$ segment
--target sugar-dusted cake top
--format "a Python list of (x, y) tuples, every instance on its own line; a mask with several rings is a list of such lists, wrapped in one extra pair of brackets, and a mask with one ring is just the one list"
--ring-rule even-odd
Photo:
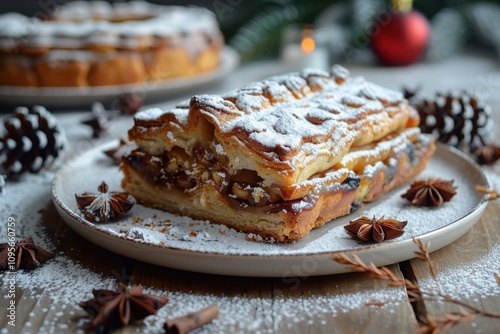
[(18, 44), (30, 46), (50, 46), (54, 48), (73, 48), (88, 45), (128, 46), (123, 43), (132, 43), (127, 37), (142, 37), (151, 39), (150, 45), (154, 44), (153, 37), (171, 38), (183, 34), (195, 33), (216, 36), (220, 34), (216, 17), (210, 11), (203, 8), (174, 6), (160, 6), (141, 1), (110, 4), (104, 1), (75, 1), (56, 8), (49, 20), (43, 20), (27, 17), (17, 13), (7, 13), (0, 16), (0, 49), (10, 50)]
[(312, 151), (313, 146), (331, 142), (331, 147), (341, 149), (347, 145), (363, 144), (377, 139), (395, 130), (392, 126), (401, 117), (408, 117), (408, 104), (401, 93), (380, 87), (361, 78), (349, 78), (347, 69), (335, 65), (330, 73), (318, 70), (306, 69), (301, 72), (273, 77), (263, 81), (252, 83), (221, 96), (211, 95), (200, 95), (192, 97), (189, 108), (186, 102), (171, 110), (150, 109), (137, 114), (135, 118), (137, 127), (156, 126), (164, 121), (171, 122), (189, 128), (190, 113), (201, 113), (216, 127), (217, 133), (223, 136), (232, 136), (251, 147), (281, 161), (289, 160), (298, 149)]
[[(348, 152), (377, 141), (392, 133), (397, 133), (406, 128), (411, 116), (411, 108), (401, 93), (384, 88), (360, 78), (350, 78), (348, 70), (337, 65), (329, 72), (307, 69), (300, 72), (283, 75), (252, 83), (223, 95), (198, 95), (170, 110), (156, 108), (143, 111), (135, 115), (135, 125), (129, 132), (130, 139), (136, 141), (141, 148), (151, 154), (158, 154), (180, 146), (189, 156), (199, 146), (203, 146), (229, 163), (231, 170), (244, 169), (256, 170), (262, 178), (274, 178), (276, 182), (289, 184), (304, 181), (314, 174), (328, 169), (339, 163)], [(281, 174), (279, 182), (275, 174)]]

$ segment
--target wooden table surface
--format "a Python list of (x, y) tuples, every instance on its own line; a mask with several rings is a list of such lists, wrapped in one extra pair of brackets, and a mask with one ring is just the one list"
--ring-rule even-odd
[[(40, 183), (47, 184), (47, 192), (35, 195), (30, 193), (34, 177), (30, 177), (28, 182), (7, 186), (5, 197), (0, 197), (0, 203), (13, 203), (6, 196), (26, 199), (25, 203), (0, 206), (0, 213), (18, 217), (18, 233), (24, 237), (30, 234), (38, 242), (52, 250), (57, 256), (42, 267), (30, 272), (21, 271), (17, 272), (15, 327), (8, 325), (7, 308), (9, 301), (6, 294), (0, 298), (0, 333), (92, 333), (88, 319), (77, 303), (91, 297), (91, 288), (112, 288), (117, 274), (131, 286), (142, 285), (149, 292), (169, 297), (170, 301), (157, 315), (149, 317), (144, 321), (113, 332), (120, 333), (160, 333), (163, 322), (168, 319), (216, 303), (220, 309), (220, 317), (195, 333), (411, 333), (418, 329), (419, 320), (427, 316), (442, 317), (447, 313), (459, 310), (457, 306), (449, 303), (428, 301), (411, 304), (405, 287), (388, 287), (386, 282), (370, 278), (362, 274), (346, 274), (315, 277), (302, 277), (294, 279), (233, 277), (212, 275), (181, 271), (148, 264), (115, 254), (94, 245), (71, 230), (58, 215), (48, 196), (50, 180), (34, 181), (39, 189)], [(430, 255), (440, 269), (435, 283), (425, 262), (416, 259), (395, 264), (388, 267), (397, 277), (405, 277), (417, 283), (422, 291), (434, 291), (437, 285), (443, 293), (459, 301), (490, 312), (500, 313), (500, 283), (495, 282), (494, 272), (500, 274), (500, 199), (490, 202), (483, 216), (473, 228), (457, 241)], [(453, 327), (450, 333), (499, 333), (500, 319), (481, 316)], [(75, 114), (59, 114), (63, 127), (75, 123)], [(500, 173), (500, 162), (487, 170), (494, 177)], [(6, 273), (0, 275), (3, 281), (3, 291), (7, 291)], [(70, 133), (69, 138), (77, 138), (81, 133)], [(2, 223), (7, 221), (7, 217), (1, 216)]]

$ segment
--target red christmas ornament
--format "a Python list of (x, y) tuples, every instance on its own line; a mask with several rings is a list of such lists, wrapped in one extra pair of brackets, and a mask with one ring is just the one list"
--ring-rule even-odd
[(394, 66), (403, 66), (412, 64), (421, 59), (426, 49), (428, 43), (430, 32), (430, 26), (428, 20), (420, 13), (412, 9), (412, 1), (404, 0), (393, 1), (392, 5), (393, 9), (387, 13), (376, 22), (372, 31), (370, 44), (372, 49), (382, 63)]

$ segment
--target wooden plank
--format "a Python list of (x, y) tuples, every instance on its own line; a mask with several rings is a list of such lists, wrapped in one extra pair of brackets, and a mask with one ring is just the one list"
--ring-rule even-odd
[[(490, 203), (481, 220), (464, 236), (450, 245), (431, 254), (431, 258), (437, 263), (439, 271), (437, 285), (444, 293), (460, 301), (491, 312), (500, 313), (500, 286), (495, 281), (494, 272), (500, 273), (500, 204), (499, 200)], [(500, 327), (500, 319), (481, 317), (475, 320), (455, 326), (452, 333), (496, 333)], [(411, 264), (422, 291), (430, 292), (435, 291), (436, 286), (431, 277), (426, 263), (418, 260), (412, 260)], [(442, 317), (447, 313), (457, 311), (458, 306), (447, 303), (425, 301), (424, 305), (428, 314), (435, 317)]]
[[(4, 295), (0, 301), (0, 328), (6, 328), (8, 332), (13, 334), (27, 332), (28, 334), (27, 327), (38, 328), (38, 323), (32, 321), (28, 323), (28, 320), (30, 318), (30, 314), (34, 309), (39, 300), (35, 299), (31, 299), (29, 295), (22, 291), (16, 288), (15, 309), (15, 318), (7, 318), (8, 313), (7, 308), (10, 304), (10, 299), (4, 298)], [(13, 326), (8, 324), (10, 320), (14, 320), (13, 324), (16, 326)], [(43, 291), (39, 290), (36, 292), (40, 293)], [(29, 326), (26, 326), (27, 322)]]
[[(349, 274), (315, 277), (306, 277), (299, 282), (290, 280), (276, 279), (274, 283), (273, 317), (282, 321), (276, 321), (274, 331), (282, 333), (320, 333), (324, 332), (347, 333), (410, 333), (415, 330), (417, 323), (412, 307), (408, 301), (406, 290), (401, 288), (388, 287), (386, 282), (373, 279), (361, 274)], [(403, 277), (396, 264), (389, 267), (396, 276)]]
[[(368, 332), (382, 329), (386, 331), (411, 332), (416, 328), (416, 320), (404, 289), (398, 288), (388, 288), (386, 282), (374, 280), (358, 274), (336, 275), (332, 276), (276, 279), (229, 277), (192, 273), (154, 266), (138, 262), (133, 275), (132, 284), (140, 284), (164, 291), (173, 296), (174, 307), (180, 302), (193, 303), (198, 299), (200, 303), (215, 302), (221, 310), (220, 320), (203, 328), (207, 333), (230, 332), (251, 332), (257, 330), (264, 332), (295, 333), (311, 333), (324, 332), (335, 328), (339, 333)], [(177, 315), (170, 302), (164, 309), (159, 312), (159, 316)], [(396, 265), (390, 267), (397, 276), (402, 277)]]
[(131, 285), (140, 285), (169, 297), (169, 303), (157, 313), (157, 317), (163, 321), (201, 309), (213, 303), (217, 304), (220, 310), (220, 314), (217, 320), (203, 327), (203, 333), (239, 333), (252, 332), (259, 330), (264, 333), (272, 331), (272, 319), (270, 318), (272, 301), (272, 279), (244, 277), (223, 276), (195, 273), (166, 268), (139, 262), (137, 262), (133, 273)]

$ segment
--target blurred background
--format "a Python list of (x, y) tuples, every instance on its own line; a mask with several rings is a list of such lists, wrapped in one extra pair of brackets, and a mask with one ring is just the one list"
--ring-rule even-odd
[[(190, 5), (206, 7), (215, 13), (228, 44), (237, 50), (244, 62), (260, 59), (282, 56), (284, 45), (294, 38), (294, 24), (311, 24), (316, 45), (327, 50), (330, 62), (340, 62), (344, 63), (373, 61), (370, 49), (370, 36), (375, 30), (374, 26), (384, 21), (380, 19), (390, 7), (405, 6), (413, 1), (356, 0), (352, 1), (318, 0), (194, 0), (151, 0), (150, 2), (162, 4)], [(457, 54), (465, 49), (478, 48), (497, 58), (500, 42), (500, 1), (444, 0), (415, 0), (412, 8), (423, 15), (430, 25), (430, 36), (423, 56), (417, 60), (439, 61)], [(17, 0), (0, 2), (0, 12), (19, 12), (30, 16), (43, 14), (51, 11), (54, 7), (69, 2), (69, 0)], [(409, 24), (409, 35), (418, 34), (419, 26)], [(382, 59), (382, 64), (397, 65), (398, 59), (392, 60)]]

